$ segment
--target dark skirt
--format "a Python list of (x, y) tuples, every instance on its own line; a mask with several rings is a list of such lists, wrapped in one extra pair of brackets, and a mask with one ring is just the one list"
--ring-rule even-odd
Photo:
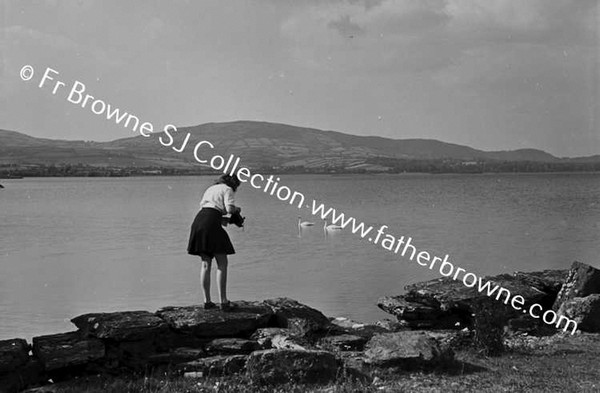
[(187, 249), (188, 254), (211, 258), (218, 254), (235, 254), (235, 250), (227, 233), (223, 228), (221, 224), (222, 213), (219, 210), (211, 208), (202, 208), (197, 214), (191, 227), (191, 231)]

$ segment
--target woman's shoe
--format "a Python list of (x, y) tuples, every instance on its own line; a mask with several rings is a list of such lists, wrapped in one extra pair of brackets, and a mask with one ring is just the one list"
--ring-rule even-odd
[(228, 302), (222, 303), (220, 305), (220, 309), (225, 312), (231, 311), (237, 307), (235, 304), (231, 303), (231, 301), (226, 301)]
[(213, 309), (217, 307), (217, 305), (215, 303), (211, 302), (205, 302), (204, 305), (204, 309)]

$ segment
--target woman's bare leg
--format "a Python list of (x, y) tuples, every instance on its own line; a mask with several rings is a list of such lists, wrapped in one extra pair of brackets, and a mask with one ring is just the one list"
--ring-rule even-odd
[(211, 266), (212, 258), (202, 257), (201, 278), (201, 285), (203, 293), (204, 298), (204, 302), (207, 303), (211, 302), (210, 288), (211, 284)]
[(228, 258), (226, 254), (216, 254), (215, 257), (217, 264), (217, 282), (220, 301), (222, 304), (228, 302), (226, 291), (227, 282), (227, 278)]

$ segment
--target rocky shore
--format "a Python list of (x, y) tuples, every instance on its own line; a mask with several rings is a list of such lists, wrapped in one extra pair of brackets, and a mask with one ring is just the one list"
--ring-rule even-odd
[[(34, 337), (31, 344), (20, 338), (0, 341), (0, 393), (13, 393), (86, 375), (117, 375), (160, 370), (170, 374), (200, 377), (244, 374), (257, 384), (277, 384), (291, 381), (303, 383), (329, 383), (342, 376), (370, 380), (382, 370), (444, 369), (453, 365), (455, 349), (467, 346), (490, 350), (490, 354), (502, 351), (504, 338), (511, 334), (554, 334), (554, 329), (458, 282), (444, 278), (407, 286), (404, 295), (382, 297), (377, 305), (396, 318), (371, 324), (357, 323), (344, 318), (329, 318), (315, 309), (286, 297), (253, 302), (237, 301), (234, 311), (206, 310), (199, 306), (166, 307), (154, 312), (136, 311), (84, 314), (71, 319), (76, 331)], [(582, 331), (600, 332), (600, 270), (575, 261), (570, 270), (547, 270), (540, 272), (505, 274), (488, 278), (526, 299), (526, 304), (537, 303), (575, 320)]]

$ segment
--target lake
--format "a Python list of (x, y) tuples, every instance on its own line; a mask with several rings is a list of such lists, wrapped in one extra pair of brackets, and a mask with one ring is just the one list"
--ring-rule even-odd
[[(154, 311), (162, 306), (200, 304), (199, 259), (186, 254), (189, 229), (203, 191), (216, 176), (188, 177), (88, 178), (31, 178), (1, 181), (0, 201), (0, 339), (40, 335), (75, 330), (69, 319), (82, 313), (140, 309)], [(417, 248), (442, 256), (449, 253), (451, 262), (479, 275), (568, 268), (575, 259), (599, 267), (600, 248), (600, 174), (589, 174), (361, 175), (281, 175), (281, 184), (348, 214), (376, 228), (388, 224), (387, 234), (410, 236)], [(400, 294), (405, 284), (439, 277), (439, 273), (402, 258), (345, 230), (325, 238), (321, 222), (306, 209), (300, 210), (244, 183), (235, 195), (246, 217), (246, 228), (227, 227), (238, 254), (230, 256), (229, 298), (255, 300), (282, 296), (291, 297), (320, 310), (329, 316), (344, 316), (369, 323), (389, 316), (375, 307), (379, 296)], [(298, 233), (297, 216), (317, 224)], [(213, 268), (213, 297), (217, 298)]]

